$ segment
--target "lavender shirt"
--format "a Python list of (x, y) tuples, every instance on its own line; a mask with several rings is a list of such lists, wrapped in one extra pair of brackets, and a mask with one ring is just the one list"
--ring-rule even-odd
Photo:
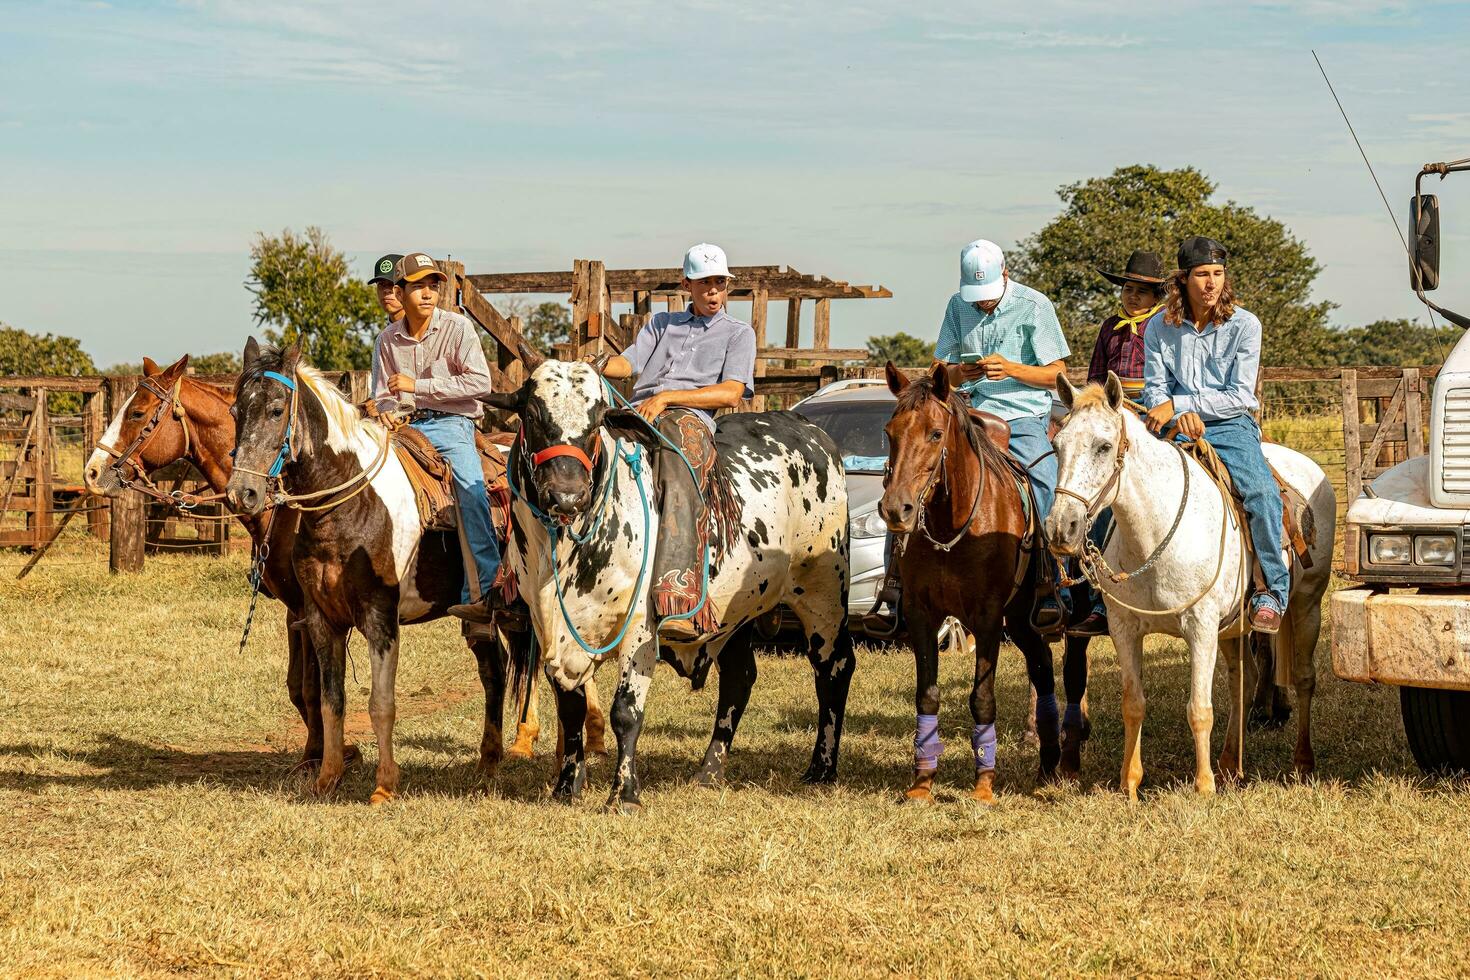
[(489, 368), (474, 325), (463, 315), (436, 308), (422, 338), (417, 340), (409, 334), (405, 318), (397, 320), (379, 335), (374, 350), (372, 369), (372, 396), (381, 411), (397, 410), (399, 397), (388, 391), (387, 378), (394, 374), (403, 374), (415, 379), (415, 387), (411, 397), (413, 409), (429, 409), (479, 419), (483, 411), (480, 398), (492, 391)]
[[(636, 378), (632, 401), (640, 402), (659, 392), (692, 390), (738, 379), (744, 386), (744, 398), (752, 397), (756, 350), (754, 332), (749, 325), (728, 315), (723, 308), (710, 318), (696, 316), (691, 304), (684, 312), (657, 312), (642, 329), (624, 355), (632, 366)], [(708, 413), (701, 411), (706, 420), (713, 421)]]

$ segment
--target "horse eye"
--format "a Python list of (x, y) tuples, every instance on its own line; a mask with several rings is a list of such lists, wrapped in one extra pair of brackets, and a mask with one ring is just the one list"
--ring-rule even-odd
[(939, 442), (942, 438), (943, 434), (942, 430), (935, 429), (929, 434), (929, 442)]
[(1101, 455), (1112, 450), (1112, 444), (1104, 442), (1097, 445), (1094, 451), (1097, 454)]
[(141, 411), (134, 411), (129, 414), (129, 419), (135, 421), (140, 420), (144, 418), (144, 413)]
[(271, 414), (272, 418), (277, 419), (281, 418), (285, 413), (284, 407), (277, 407), (273, 409)]

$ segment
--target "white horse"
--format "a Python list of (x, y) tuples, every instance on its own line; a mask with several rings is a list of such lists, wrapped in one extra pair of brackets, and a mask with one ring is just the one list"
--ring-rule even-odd
[[(1121, 581), (1101, 580), (1122, 677), (1124, 744), (1120, 783), (1133, 800), (1143, 776), (1139, 745), (1145, 707), (1141, 673), (1142, 638), (1156, 632), (1183, 638), (1190, 648), (1191, 680), (1187, 714), (1195, 745), (1196, 791), (1213, 794), (1216, 780), (1209, 761), (1213, 718), (1212, 693), (1217, 653), (1224, 653), (1229, 669), (1232, 709), (1219, 769), (1233, 773), (1240, 759), (1237, 641), (1247, 624), (1240, 612), (1251, 582), (1251, 564), (1244, 555), (1243, 528), (1202, 466), (1174, 444), (1155, 437), (1132, 411), (1124, 411), (1121, 383), (1111, 373), (1106, 384), (1078, 390), (1060, 375), (1057, 394), (1072, 413), (1054, 441), (1059, 463), (1058, 494), (1045, 524), (1049, 542), (1059, 555), (1081, 555), (1089, 522), (1103, 508), (1112, 506), (1115, 529), (1103, 555), (1110, 568), (1137, 574)], [(1286, 657), (1298, 702), (1298, 734), (1293, 764), (1300, 774), (1309, 774), (1315, 764), (1310, 739), (1310, 703), (1315, 684), (1313, 656), (1320, 631), (1322, 600), (1330, 577), (1336, 500), (1322, 469), (1307, 457), (1284, 446), (1269, 444), (1262, 447), (1273, 469), (1307, 502), (1316, 532), (1310, 537), (1311, 568), (1296, 567), (1290, 599), (1276, 643), (1277, 676), (1282, 677)]]

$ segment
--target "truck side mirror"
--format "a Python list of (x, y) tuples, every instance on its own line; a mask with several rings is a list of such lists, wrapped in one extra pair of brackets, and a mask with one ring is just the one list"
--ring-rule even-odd
[(1439, 278), (1439, 250), (1440, 242), (1438, 201), (1435, 195), (1423, 194), (1411, 198), (1410, 226), (1413, 238), (1410, 278), (1410, 286), (1415, 289), (1432, 290), (1437, 289)]

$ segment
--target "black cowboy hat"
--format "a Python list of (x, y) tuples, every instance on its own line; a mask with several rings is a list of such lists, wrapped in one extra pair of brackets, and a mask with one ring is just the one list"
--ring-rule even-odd
[(1120, 286), (1130, 282), (1157, 286), (1165, 283), (1162, 259), (1159, 253), (1150, 251), (1136, 250), (1130, 255), (1124, 273), (1113, 273), (1098, 269), (1098, 273), (1111, 282)]

